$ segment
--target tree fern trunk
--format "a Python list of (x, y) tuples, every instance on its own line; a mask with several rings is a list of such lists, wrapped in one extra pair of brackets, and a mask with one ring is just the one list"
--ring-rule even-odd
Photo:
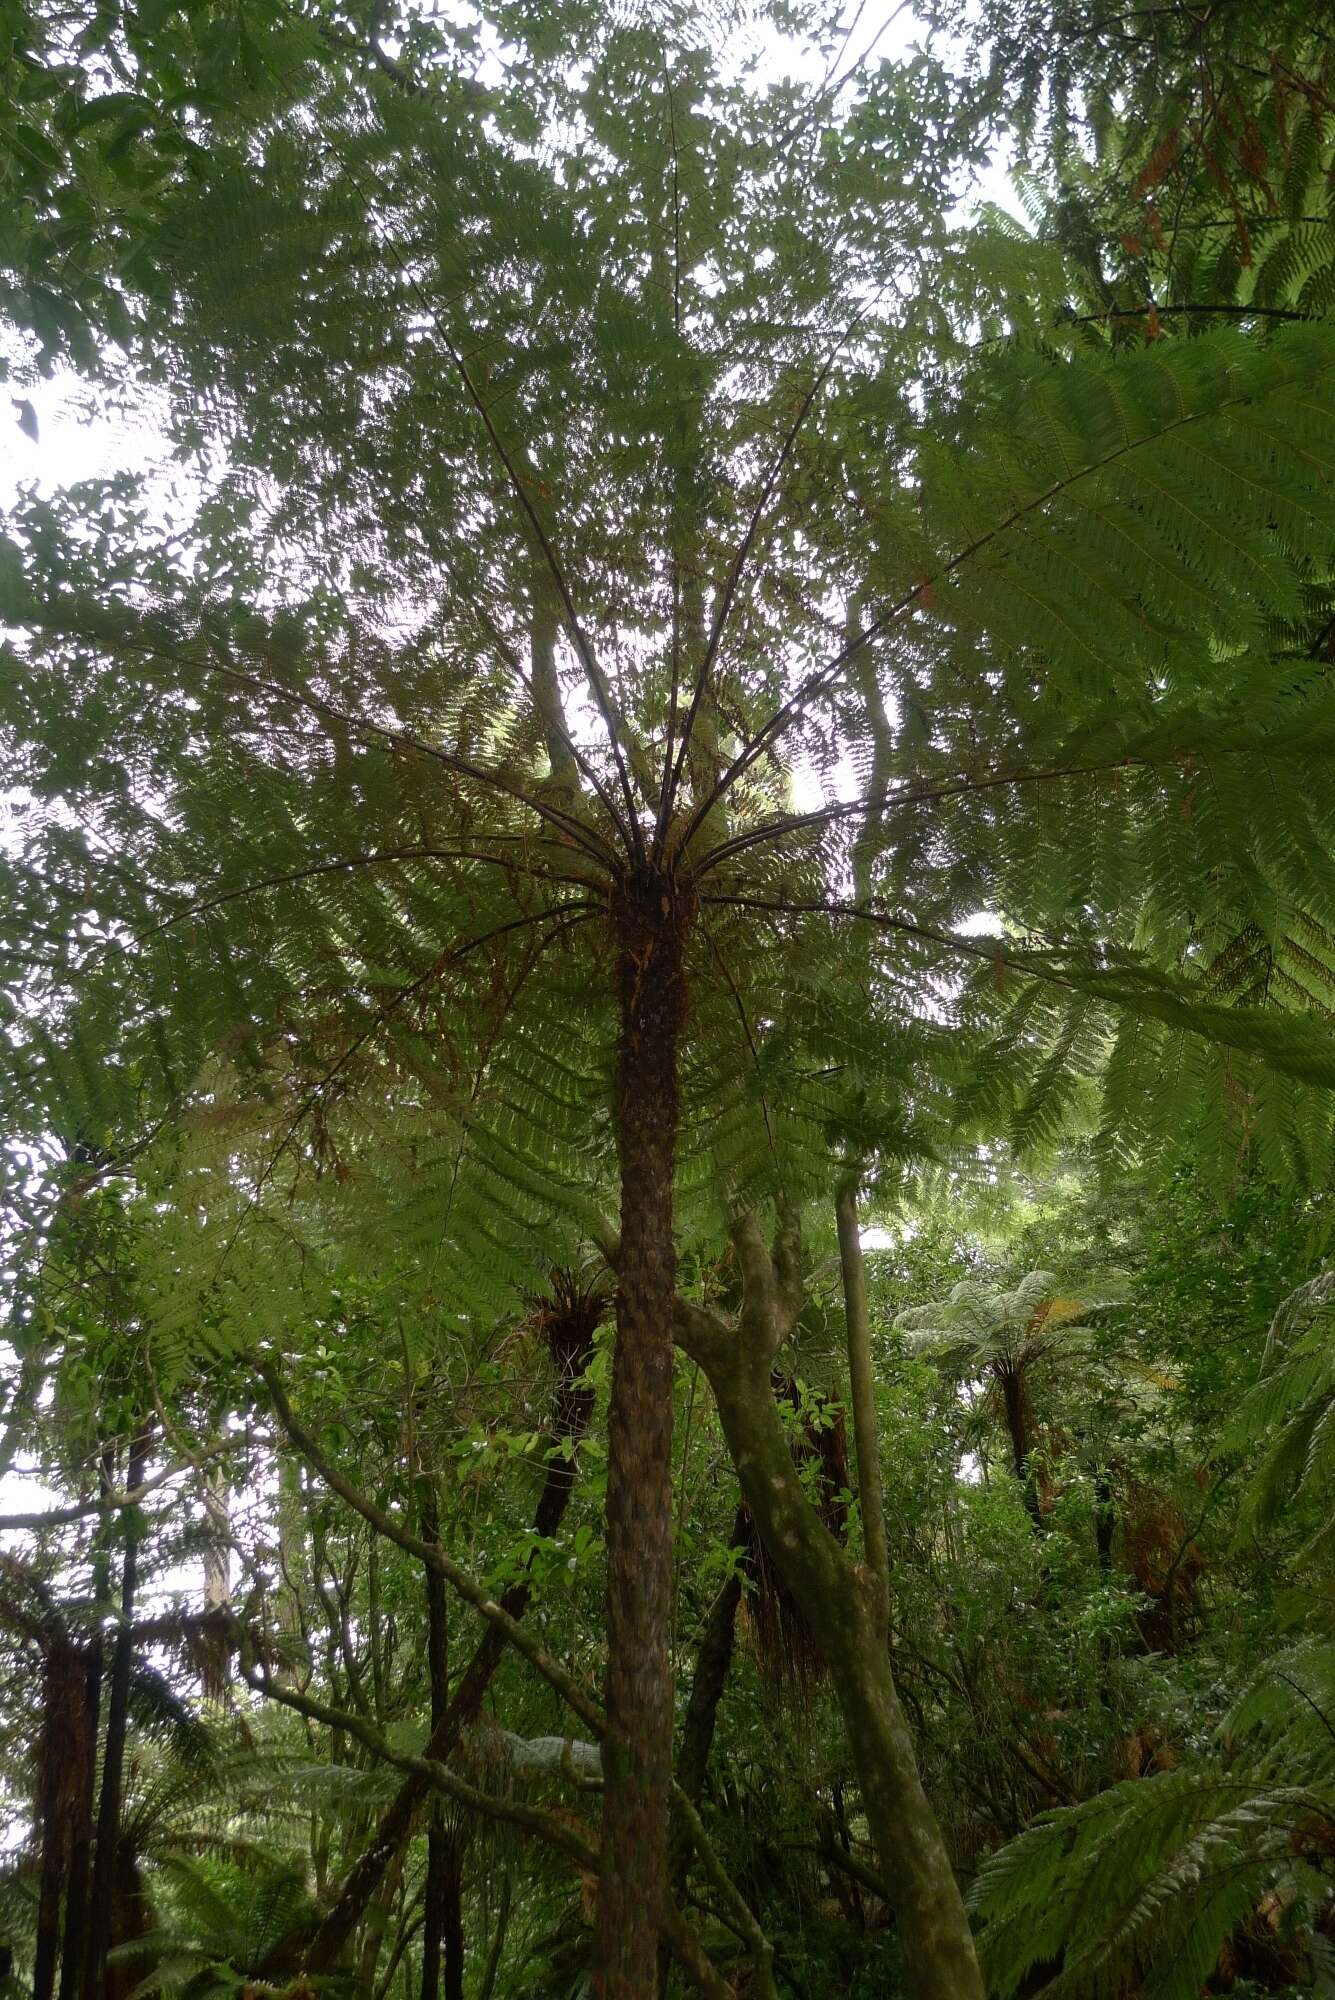
[[(83, 1773), (70, 1861), (61, 1963), (60, 2000), (76, 2000), (80, 1992), (84, 1949), (87, 1937), (87, 1907), (93, 1852), (93, 1820), (96, 1797), (97, 1753), (104, 1660), (101, 1634), (92, 1639), (85, 1651), (84, 1697), (79, 1744), (72, 1754), (78, 1758)], [(99, 1579), (98, 1595), (105, 1595), (107, 1585)], [(98, 1563), (103, 1570), (107, 1562), (102, 1554)]]
[(1094, 1477), (1094, 1527), (1099, 1570), (1106, 1575), (1112, 1571), (1113, 1546), (1116, 1527), (1116, 1511), (1113, 1491), (1105, 1469), (1099, 1468)]
[(60, 1913), (69, 1862), (71, 1808), (83, 1791), (83, 1772), (70, 1766), (78, 1751), (74, 1748), (72, 1724), (83, 1693), (79, 1651), (63, 1632), (56, 1632), (48, 1642), (43, 1675), (43, 1723), (38, 1765), (37, 1821), (42, 1836), (32, 1992), (35, 2000), (52, 2000), (60, 1948)]
[(672, 1753), (672, 1688), (670, 1662), (672, 1503), (671, 1461), (674, 1286), (673, 1177), (678, 1116), (677, 1048), (685, 1006), (681, 916), (669, 882), (646, 872), (627, 886), (619, 912), (618, 992), (621, 1020), (618, 1090), (621, 1203), (620, 1281), (609, 1429), (607, 1516), (608, 1575), (607, 1776), (602, 1825), (603, 1861), (598, 1910), (598, 1992), (601, 2000), (652, 2000), (656, 1992), (657, 1938), (667, 1879), (667, 1835)]
[[(88, 1935), (88, 1902), (93, 1861), (94, 1819), (97, 1796), (97, 1769), (105, 1643), (99, 1630), (85, 1648), (84, 1701), (77, 1732), (72, 1723), (68, 1757), (78, 1760), (82, 1774), (74, 1825), (66, 1897), (59, 1991), (60, 2000), (79, 2000)], [(110, 1599), (112, 1583), (109, 1521), (104, 1521), (98, 1531), (92, 1567), (93, 1598), (101, 1605)], [(99, 1460), (100, 1494), (105, 1499), (115, 1486), (115, 1455), (111, 1446), (103, 1446)]]
[(1022, 1489), (1025, 1505), (1036, 1528), (1042, 1529), (1042, 1512), (1036, 1485), (1028, 1463), (1030, 1447), (1027, 1394), (1022, 1372), (1009, 1364), (998, 1371), (1006, 1424), (1011, 1445), (1014, 1471)]

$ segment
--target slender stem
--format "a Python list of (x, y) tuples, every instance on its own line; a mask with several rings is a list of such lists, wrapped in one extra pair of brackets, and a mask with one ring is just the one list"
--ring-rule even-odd
[(509, 1923), (512, 1892), (512, 1874), (507, 1867), (502, 1877), (499, 1909), (482, 1979), (475, 2000), (491, 2000), (494, 1993)]
[[(383, 1814), (306, 1947), (303, 1933), (290, 1934), (273, 1949), (267, 1969), (291, 1971), (303, 1963), (309, 1971), (322, 1973), (333, 1969), (392, 1858), (407, 1838), (429, 1786), (419, 1774), (409, 1774)], [(576, 1384), (592, 1352), (591, 1332), (584, 1345), (575, 1348), (560, 1373), (555, 1393), (546, 1475), (533, 1515), (534, 1547), (547, 1543), (558, 1529), (573, 1490), (577, 1467), (572, 1448), (583, 1436), (593, 1409), (593, 1392)], [(490, 1624), (425, 1746), (423, 1756), (431, 1762), (447, 1763), (464, 1728), (476, 1717), (504, 1651), (506, 1636), (500, 1625)], [(499, 1607), (510, 1619), (521, 1619), (527, 1608), (533, 1587), (529, 1569), (503, 1593)], [(438, 1549), (438, 1536), (425, 1537)]]
[(442, 1545), (424, 1540), (368, 1498), (334, 1465), (293, 1411), (275, 1364), (267, 1359), (257, 1362), (257, 1372), (265, 1383), (280, 1423), (301, 1455), (324, 1482), (383, 1536), (425, 1564), (436, 1567), (459, 1596), (472, 1605), (545, 1678), (595, 1736), (602, 1737), (606, 1726), (602, 1712), (576, 1680), (472, 1575), (447, 1554)]
[[(439, 1802), (433, 1803), (428, 1830), (421, 1982), (421, 2000), (439, 2000), (442, 1959), (447, 1950), (446, 1933), (449, 1916), (450, 1841)], [(426, 1567), (425, 1580), (431, 1728), (434, 1739), (449, 1707), (448, 1624), (444, 1580), (437, 1568)], [(432, 1476), (428, 1470), (422, 1481), (421, 1523), (425, 1539), (440, 1544), (439, 1509)]]
[[(89, 1901), (88, 1940), (84, 1971), (84, 2000), (99, 2000), (112, 1933), (117, 1878), (122, 1806), (122, 1790), (130, 1684), (134, 1647), (132, 1624), (138, 1573), (138, 1534), (127, 1525), (122, 1584), (121, 1617), (113, 1652), (92, 1880)], [(131, 1448), (127, 1482), (131, 1490), (142, 1482), (150, 1440), (147, 1431), (137, 1436)]]

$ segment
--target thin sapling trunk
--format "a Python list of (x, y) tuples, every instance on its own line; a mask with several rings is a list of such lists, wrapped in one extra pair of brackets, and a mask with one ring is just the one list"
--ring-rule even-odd
[[(134, 1645), (132, 1626), (137, 1586), (139, 1539), (132, 1513), (127, 1513), (121, 1603), (121, 1621), (114, 1643), (108, 1695), (107, 1721), (88, 1919), (88, 1934), (84, 1973), (84, 2000), (98, 2000), (112, 1935), (115, 1898), (130, 1685)], [(148, 1433), (139, 1433), (131, 1446), (126, 1484), (132, 1491), (143, 1483), (149, 1446)]]

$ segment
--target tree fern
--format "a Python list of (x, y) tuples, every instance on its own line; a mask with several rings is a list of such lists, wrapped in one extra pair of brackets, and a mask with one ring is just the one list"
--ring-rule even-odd
[[(1330, 1307), (1335, 1281), (1329, 1273), (1321, 1273), (1298, 1288), (1279, 1306), (1270, 1328), (1261, 1377), (1238, 1411), (1225, 1442), (1237, 1450), (1261, 1441), (1265, 1448), (1245, 1494), (1241, 1533), (1253, 1532), (1272, 1525), (1285, 1505), (1296, 1499), (1308, 1502), (1316, 1514), (1327, 1504), (1335, 1447), (1331, 1437), (1335, 1392), (1330, 1331)], [(1332, 1527), (1328, 1520), (1317, 1531), (1317, 1540), (1325, 1544)]]
[(1124, 1783), (1074, 1809), (1049, 1814), (984, 1866), (974, 1890), (973, 1905), (984, 1921), (980, 1946), (994, 1989), (1003, 1998), (1021, 1991), (1112, 1999), (1134, 1980), (1151, 2000), (1192, 2000), (1210, 1978), (1228, 1935), (1267, 1897), (1274, 1899), (1288, 1936), (1300, 1947), (1318, 1944), (1312, 1927), (1326, 1900), (1321, 1863), (1328, 1850), (1335, 1807), (1331, 1786), (1330, 1698), (1335, 1689), (1335, 1653), (1323, 1644), (1305, 1646), (1267, 1662), (1221, 1727), (1222, 1755), (1214, 1768), (1178, 1771)]
[[(1011, 244), (982, 303), (1021, 336), (968, 351), (969, 243), (902, 252), (951, 183), (931, 65), (901, 94), (869, 80), (818, 147), (794, 147), (786, 92), (765, 96), (712, 60), (714, 17), (606, 20), (574, 11), (531, 37), (503, 84), (470, 89), (451, 30), (405, 23), (414, 70), (322, 59), (335, 19), (275, 33), (269, 82), (205, 112), (183, 167), (155, 181), (126, 256), (119, 213), (94, 238), (135, 306), (118, 334), (157, 393), (195, 495), (155, 534), (147, 495), (116, 481), (17, 509), (3, 551), (7, 742), (28, 828), (6, 867), (10, 1029), (2, 1054), (15, 1131), (123, 1152), (158, 1131), (140, 1173), (197, 1193), (198, 1239), (163, 1242), (152, 1281), (159, 1321), (216, 1347), (261, 1339), (326, 1286), (345, 1240), (403, 1222), (459, 1293), (488, 1306), (532, 1252), (572, 1254), (618, 1189), (622, 1287), (611, 1418), (609, 1751), (601, 1937), (612, 1991), (641, 1992), (652, 1978), (667, 1819), (673, 1195), (730, 1208), (807, 1188), (847, 1152), (938, 1156), (983, 1129), (1050, 1141), (1076, 1089), (1110, 1062), (1116, 1111), (1147, 1149), (1182, 1132), (1324, 1172), (1335, 1045), (1315, 1012), (1239, 1003), (1210, 976), (1222, 938), (1332, 921), (1331, 690), (1312, 646), (1330, 610), (1335, 337), (1329, 324), (1183, 311), (1147, 341), (1051, 339), (1046, 314), (1089, 250), (1068, 233), (1061, 260)], [(790, 780), (803, 764), (831, 775), (825, 803), (795, 811)], [(1274, 297), (1310, 282), (1274, 265)], [(845, 753), (859, 793), (832, 792)]]

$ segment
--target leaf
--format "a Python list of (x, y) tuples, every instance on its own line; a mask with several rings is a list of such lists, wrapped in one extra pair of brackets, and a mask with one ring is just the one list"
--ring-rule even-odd
[(154, 114), (154, 108), (150, 100), (137, 92), (109, 92), (93, 99), (83, 106), (74, 122), (74, 132), (82, 132), (102, 123), (129, 115), (140, 121), (148, 121)]

